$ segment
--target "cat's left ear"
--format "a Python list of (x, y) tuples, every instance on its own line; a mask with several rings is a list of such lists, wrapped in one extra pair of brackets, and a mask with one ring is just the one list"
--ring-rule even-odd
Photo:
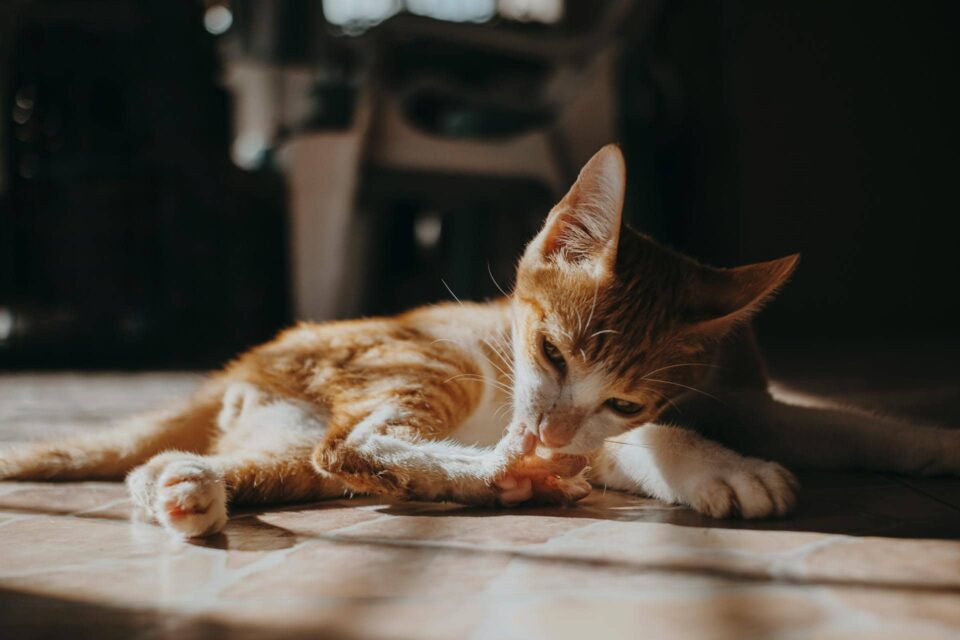
[(794, 254), (780, 259), (729, 269), (721, 269), (703, 266), (698, 271), (688, 311), (695, 330), (699, 333), (716, 336), (725, 334), (736, 325), (748, 319), (781, 288), (795, 270), (801, 254)]
[(562, 200), (552, 209), (542, 230), (528, 246), (527, 255), (547, 260), (590, 268), (599, 272), (613, 271), (620, 231), (626, 179), (625, 161), (619, 148), (612, 144), (604, 147), (593, 156), (582, 169), (576, 182)]

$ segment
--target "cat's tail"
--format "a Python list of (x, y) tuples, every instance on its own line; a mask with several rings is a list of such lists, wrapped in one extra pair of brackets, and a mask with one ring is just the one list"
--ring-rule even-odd
[(127, 472), (161, 452), (173, 449), (201, 454), (210, 448), (216, 431), (216, 419), (222, 403), (222, 387), (215, 383), (210, 383), (184, 404), (175, 410), (149, 413), (131, 418), (113, 427), (74, 436), (46, 441), (0, 445), (0, 479), (41, 480), (122, 479)]

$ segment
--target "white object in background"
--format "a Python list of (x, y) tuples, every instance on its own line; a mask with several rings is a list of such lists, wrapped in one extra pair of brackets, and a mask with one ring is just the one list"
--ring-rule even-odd
[(356, 253), (362, 243), (353, 236), (355, 207), (354, 203), (368, 122), (367, 109), (361, 106), (357, 110), (353, 128), (342, 131), (322, 131), (296, 136), (281, 149), (280, 156), (288, 182), (290, 221), (290, 244), (292, 287), (295, 318), (299, 320), (328, 320), (352, 314), (354, 301)]
[(527, 22), (532, 21), (551, 24), (557, 22), (563, 17), (564, 5), (563, 0), (498, 0), (498, 10), (500, 15), (508, 19)]

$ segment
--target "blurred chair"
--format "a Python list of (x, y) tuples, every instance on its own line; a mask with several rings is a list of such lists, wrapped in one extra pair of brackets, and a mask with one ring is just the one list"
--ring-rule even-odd
[[(373, 15), (351, 23), (342, 3), (325, 2), (326, 14), (305, 3), (232, 3), (242, 24), (234, 35), (234, 61), (241, 66), (253, 58), (274, 67), (282, 85), (312, 68), (312, 109), (293, 108), (310, 114), (294, 123), (280, 115), (276, 142), (291, 190), (291, 237), (294, 313), (298, 318), (321, 319), (391, 311), (444, 297), (480, 298), (510, 285), (514, 263), (524, 243), (573, 179), (579, 166), (601, 145), (618, 139), (616, 63), (622, 35), (643, 33), (651, 22), (655, 3), (611, 0), (604, 2), (565, 2), (555, 24), (521, 23), (491, 14), (482, 24), (450, 22), (450, 3), (406, 3), (407, 9), (447, 11), (445, 20), (400, 11), (402, 3), (381, 3), (392, 16), (378, 23)], [(299, 24), (299, 45), (271, 37), (292, 23)], [(299, 99), (281, 89), (288, 107)], [(239, 94), (255, 95), (241, 83), (234, 85)]]

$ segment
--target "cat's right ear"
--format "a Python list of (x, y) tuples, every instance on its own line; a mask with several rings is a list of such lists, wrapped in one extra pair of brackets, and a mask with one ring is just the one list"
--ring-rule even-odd
[(800, 256), (795, 254), (780, 259), (729, 269), (721, 269), (703, 266), (698, 268), (693, 298), (688, 309), (695, 332), (707, 336), (719, 337), (726, 334), (737, 325), (747, 320), (783, 286), (796, 269)]
[(626, 178), (625, 162), (621, 150), (615, 145), (607, 145), (595, 154), (582, 169), (576, 182), (562, 200), (552, 209), (542, 230), (528, 246), (525, 256), (534, 259), (587, 268), (599, 274), (612, 271), (619, 239)]

